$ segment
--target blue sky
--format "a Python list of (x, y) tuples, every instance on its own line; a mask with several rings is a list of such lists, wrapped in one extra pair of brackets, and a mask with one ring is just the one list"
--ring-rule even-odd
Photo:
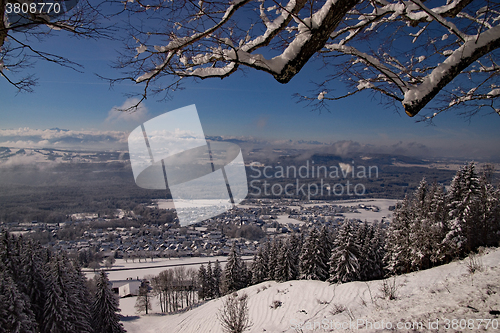
[(108, 83), (98, 78), (95, 73), (116, 78), (121, 74), (109, 66), (116, 58), (121, 45), (117, 42), (75, 39), (63, 35), (47, 39), (36, 47), (67, 57), (84, 66), (84, 74), (41, 61), (25, 71), (36, 74), (40, 82), (33, 94), (20, 94), (4, 80), (0, 78), (0, 129), (12, 129), (28, 127), (34, 129), (62, 128), (73, 130), (111, 131), (116, 130), (129, 132), (144, 121), (170, 110), (195, 103), (206, 135), (237, 136), (249, 136), (271, 140), (315, 140), (327, 143), (348, 140), (374, 145), (421, 144), (438, 153), (474, 158), (484, 156), (493, 158), (500, 156), (499, 139), (500, 116), (496, 115), (474, 117), (470, 123), (450, 112), (437, 117), (434, 126), (416, 122), (403, 113), (399, 114), (381, 105), (367, 93), (330, 104), (330, 112), (320, 113), (295, 102), (291, 95), (296, 92), (305, 93), (313, 87), (309, 82), (323, 77), (318, 63), (308, 64), (289, 84), (283, 85), (277, 82), (269, 74), (248, 70), (245, 74), (237, 73), (225, 80), (211, 79), (185, 85), (186, 90), (175, 92), (171, 101), (158, 101), (155, 95), (146, 101), (140, 113), (126, 117), (117, 115), (110, 111), (113, 107), (123, 105), (127, 100), (126, 93), (140, 92), (141, 87), (131, 82), (115, 85), (111, 90)]

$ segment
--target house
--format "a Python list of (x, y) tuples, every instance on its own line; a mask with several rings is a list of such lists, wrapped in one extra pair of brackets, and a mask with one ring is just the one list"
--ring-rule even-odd
[(141, 286), (141, 280), (130, 280), (118, 287), (118, 293), (119, 297), (124, 298), (122, 297), (134, 296), (138, 295), (139, 291), (139, 287)]

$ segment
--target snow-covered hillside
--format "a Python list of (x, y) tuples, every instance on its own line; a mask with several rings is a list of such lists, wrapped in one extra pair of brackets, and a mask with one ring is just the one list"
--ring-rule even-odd
[[(355, 282), (336, 285), (318, 281), (290, 281), (282, 283), (266, 282), (246, 288), (237, 293), (241, 294), (246, 293), (249, 297), (250, 318), (253, 324), (248, 332), (325, 332), (337, 330), (347, 332), (362, 330), (364, 332), (381, 332), (380, 327), (392, 327), (392, 331), (431, 331), (435, 332), (482, 331), (498, 332), (500, 328), (498, 312), (500, 308), (500, 249), (487, 249), (479, 259), (482, 269), (471, 275), (469, 271), (469, 259), (458, 261), (428, 270), (407, 274), (387, 281), (391, 287), (395, 283), (396, 299), (391, 300), (384, 296), (382, 290), (383, 281)], [(132, 316), (124, 318), (124, 325), (129, 333), (176, 332), (188, 333), (223, 332), (217, 318), (218, 309), (222, 306), (222, 299), (216, 299), (208, 302), (190, 311), (174, 315), (162, 315), (156, 314), (138, 317)], [(273, 308), (275, 301), (281, 302), (280, 306)], [(437, 323), (439, 330), (434, 329)], [(488, 329), (484, 330), (488, 323)]]

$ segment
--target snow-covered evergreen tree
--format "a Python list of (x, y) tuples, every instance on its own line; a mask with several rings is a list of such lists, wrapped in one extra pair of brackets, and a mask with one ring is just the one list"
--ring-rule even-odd
[(486, 165), (483, 169), (480, 178), (480, 201), (479, 205), (480, 209), (480, 215), (481, 225), (477, 227), (480, 229), (478, 232), (480, 239), (480, 245), (497, 246), (500, 238), (500, 190), (494, 187), (491, 183), (491, 179), (493, 172), (492, 166)]
[(241, 261), (241, 288), (245, 288), (250, 285), (251, 285), (252, 276), (252, 272), (251, 269), (246, 261), (242, 260)]
[(334, 283), (341, 283), (359, 280), (360, 278), (360, 269), (359, 262), (360, 248), (356, 241), (356, 229), (353, 223), (346, 219), (340, 228), (334, 241), (332, 252), (329, 263), (329, 270), (330, 276), (328, 281)]
[(19, 291), (13, 279), (10, 275), (4, 264), (0, 261), (0, 333), (35, 333), (39, 332), (38, 325), (36, 321), (35, 316), (31, 309), (31, 305), (29, 299), (26, 295)]
[(36, 320), (40, 324), (42, 323), (44, 307), (46, 297), (45, 290), (45, 271), (43, 254), (44, 252), (40, 250), (42, 246), (28, 239), (25, 243), (21, 252), (21, 256), (20, 260), (21, 264), (21, 273), (17, 282), (21, 291), (29, 297), (32, 311), (34, 312)]
[(252, 273), (252, 284), (257, 284), (262, 282), (265, 281), (268, 275), (267, 270), (267, 263), (264, 258), (263, 253), (264, 250), (262, 246), (260, 246), (254, 256), (252, 263), (252, 269), (251, 267)]
[(475, 246), (475, 231), (474, 227), (478, 222), (478, 203), (479, 205), (478, 195), (480, 191), (479, 179), (475, 169), (474, 163), (469, 163), (458, 171), (451, 184), (447, 197), (449, 214), (446, 227), (447, 232), (443, 241), (443, 245), (447, 250), (447, 255), (452, 258), (470, 252)]
[(359, 263), (359, 279), (365, 281), (369, 280), (368, 276), (370, 272), (372, 265), (372, 260), (373, 256), (370, 241), (370, 233), (374, 233), (373, 232), (370, 225), (366, 222), (360, 224), (356, 230), (355, 235), (355, 241), (359, 248), (358, 265)]
[(198, 291), (198, 298), (201, 299), (207, 299), (208, 297), (208, 291), (210, 284), (211, 286), (211, 281), (208, 279), (207, 272), (204, 265), (202, 264), (199, 269), (198, 272), (198, 280), (200, 285), (200, 289)]
[(224, 294), (228, 294), (236, 291), (244, 287), (244, 278), (242, 272), (242, 264), (240, 255), (236, 247), (236, 243), (233, 241), (228, 257), (226, 265), (224, 269), (223, 275), (224, 279)]
[(268, 270), (267, 268), (268, 275), (267, 279), (270, 280), (275, 280), (277, 279), (275, 273), (276, 273), (275, 268), (277, 267), (278, 263), (279, 250), (283, 245), (281, 239), (277, 239), (275, 238), (270, 244), (267, 255), (268, 259)]
[(423, 178), (414, 194), (411, 204), (412, 218), (409, 228), (410, 236), (410, 260), (411, 270), (416, 270), (429, 268), (431, 265), (431, 256), (436, 250), (433, 238), (433, 233), (432, 222), (429, 217), (430, 215), (430, 208), (433, 197), (432, 188), (428, 185), (427, 181)]
[(326, 225), (323, 225), (320, 230), (319, 233), (318, 238), (318, 242), (320, 253), (322, 257), (322, 261), (325, 263), (328, 263), (331, 253), (333, 246), (333, 241), (332, 236), (329, 230)]
[(303, 244), (299, 267), (300, 272), (299, 279), (308, 279), (325, 281), (328, 277), (328, 271), (327, 264), (324, 260), (323, 252), (320, 247), (322, 246), (319, 242), (319, 233), (317, 229), (313, 228)]
[(294, 232), (295, 233), (292, 233), (289, 239), (290, 249), (293, 260), (295, 275), (292, 279), (298, 279), (299, 275), (299, 268), (300, 256), (302, 249), (303, 234), (298, 234)]
[(383, 260), (384, 256), (385, 230), (382, 223), (378, 223), (372, 226), (373, 232), (373, 236), (370, 241), (370, 247), (372, 250), (371, 254), (372, 256), (372, 267), (366, 275), (368, 280), (379, 279), (384, 277), (384, 264)]
[(411, 247), (410, 234), (411, 224), (414, 218), (414, 214), (409, 197), (406, 195), (400, 206), (395, 210), (393, 219), (389, 226), (386, 236), (385, 251), (384, 261), (386, 264), (386, 269), (392, 274), (408, 273), (411, 268)]
[(110, 284), (107, 275), (103, 270), (99, 274), (97, 282), (97, 290), (92, 307), (92, 313), (93, 325), (95, 332), (110, 333), (121, 333), (126, 332), (121, 323), (118, 313), (120, 311), (118, 307), (118, 301), (111, 291)]
[(358, 259), (359, 265), (359, 276), (360, 280), (365, 281), (376, 279), (383, 277), (383, 236), (382, 234), (383, 230), (380, 223), (375, 225), (369, 224), (366, 222), (360, 225), (359, 225), (355, 233), (355, 242), (359, 247), (359, 255)]
[(61, 333), (76, 332), (72, 314), (69, 306), (68, 305), (68, 300), (71, 296), (64, 284), (67, 279), (65, 278), (66, 272), (61, 260), (57, 257), (53, 257), (49, 264), (49, 268), (47, 276), (46, 293), (46, 298), (44, 310), (42, 331), (46, 333)]
[(277, 264), (275, 268), (275, 277), (276, 281), (281, 282), (292, 280), (296, 278), (297, 274), (295, 265), (294, 260), (290, 246), (290, 240), (287, 240), (283, 245), (280, 250), (278, 254), (278, 259)]
[(207, 285), (208, 287), (206, 291), (206, 298), (213, 298), (215, 294), (214, 285), (215, 285), (212, 267), (210, 260), (207, 265), (206, 273)]
[(221, 268), (220, 262), (217, 259), (214, 264), (213, 275), (213, 297), (217, 297), (216, 298), (221, 296), (221, 284), (223, 272)]

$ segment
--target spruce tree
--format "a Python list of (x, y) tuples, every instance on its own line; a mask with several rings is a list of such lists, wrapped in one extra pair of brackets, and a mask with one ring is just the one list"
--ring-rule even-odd
[(112, 292), (110, 287), (110, 283), (105, 272), (101, 271), (98, 276), (97, 285), (97, 290), (92, 307), (92, 318), (95, 332), (110, 333), (121, 333), (126, 332), (121, 323), (118, 313), (120, 311), (118, 307), (118, 301)]
[(46, 295), (45, 287), (46, 289), (44, 258), (40, 252), (41, 245), (31, 240), (27, 240), (24, 245), (21, 254), (20, 263), (21, 261), (21, 273), (17, 284), (19, 285), (21, 291), (29, 297), (32, 310), (38, 323), (41, 324), (43, 321), (43, 314)]
[(13, 279), (7, 271), (5, 266), (0, 261), (0, 333), (35, 333), (39, 332), (35, 316), (31, 309), (31, 305), (29, 299), (26, 295), (19, 291)]
[(266, 280), (268, 274), (267, 273), (267, 262), (266, 264), (263, 254), (264, 248), (261, 246), (254, 255), (254, 258), (252, 262), (252, 269), (251, 267), (252, 275), (252, 284), (258, 284)]
[(214, 264), (213, 275), (213, 297), (217, 298), (221, 296), (221, 283), (223, 271), (222, 271), (220, 263), (217, 258)]
[(295, 270), (296, 268), (288, 240), (281, 248), (278, 254), (278, 260), (277, 264), (275, 268), (275, 279), (279, 282), (283, 282), (291, 280), (295, 278), (296, 274)]
[(328, 273), (327, 262), (325, 262), (323, 254), (320, 248), (319, 239), (319, 233), (317, 229), (313, 228), (310, 233), (307, 237), (303, 246), (299, 264), (300, 274), (299, 279), (308, 279), (325, 281), (328, 277)]
[(411, 257), (410, 253), (411, 249), (410, 230), (414, 215), (409, 197), (406, 195), (400, 206), (395, 210), (393, 219), (389, 226), (386, 237), (384, 261), (386, 264), (386, 269), (392, 274), (398, 274), (410, 272), (411, 266)]
[(268, 270), (267, 268), (268, 275), (267, 279), (270, 280), (276, 280), (275, 271), (275, 269), (278, 264), (278, 256), (279, 250), (282, 246), (282, 243), (280, 239), (273, 239), (272, 243), (270, 244), (269, 251), (267, 255), (268, 259)]
[(384, 256), (385, 232), (384, 228), (382, 223), (378, 223), (371, 227), (373, 231), (373, 236), (370, 241), (370, 246), (372, 250), (371, 254), (373, 255), (372, 262), (372, 267), (367, 275), (367, 279), (370, 280), (379, 279), (384, 277), (384, 264), (383, 260)]
[(244, 278), (242, 275), (242, 265), (241, 258), (237, 250), (235, 241), (233, 243), (230, 250), (225, 268), (223, 273), (224, 279), (224, 294), (228, 294), (236, 291), (242, 288), (244, 284)]
[(480, 178), (480, 201), (479, 205), (480, 209), (480, 216), (481, 224), (479, 227), (478, 233), (480, 240), (480, 245), (493, 246), (499, 245), (500, 235), (500, 190), (495, 188), (491, 183), (491, 179), (493, 172), (492, 166), (486, 164), (483, 168)]
[(432, 265), (442, 263), (446, 256), (446, 250), (442, 242), (446, 234), (446, 228), (448, 215), (446, 199), (444, 192), (444, 188), (436, 183), (433, 183), (431, 192), (433, 197), (430, 200), (428, 218), (430, 222), (430, 236), (429, 241), (431, 249), (431, 253), (430, 260)]
[(46, 333), (60, 333), (75, 332), (75, 327), (71, 311), (68, 305), (68, 301), (71, 296), (69, 294), (67, 288), (64, 284), (67, 280), (64, 275), (66, 274), (65, 269), (61, 262), (60, 258), (56, 256), (51, 259), (47, 276), (46, 293), (46, 298), (43, 318), (42, 331)]
[(360, 251), (359, 245), (356, 242), (355, 232), (356, 232), (354, 225), (349, 220), (345, 220), (338, 233), (334, 241), (333, 248), (329, 263), (330, 271), (329, 270), (330, 276), (328, 281), (334, 283), (341, 283), (359, 280), (360, 278), (360, 271), (358, 258)]
[(298, 234), (294, 232), (290, 237), (289, 240), (289, 245), (291, 254), (293, 261), (293, 268), (294, 276), (292, 277), (292, 281), (299, 278), (299, 270), (300, 256), (302, 249), (302, 240), (303, 242), (302, 234), (298, 235)]
[(66, 271), (63, 277), (64, 284), (67, 290), (68, 297), (67, 302), (71, 320), (77, 332), (86, 333), (92, 333), (90, 308), (91, 304), (90, 296), (85, 285), (86, 278), (81, 271), (79, 266), (75, 263), (70, 261), (64, 256), (58, 259), (66, 269)]
[(199, 269), (198, 272), (198, 279), (200, 284), (200, 288), (198, 291), (198, 298), (200, 299), (204, 299), (208, 298), (207, 296), (208, 292), (207, 291), (209, 282), (207, 278), (207, 273), (204, 265), (202, 264)]
[(479, 178), (476, 172), (474, 162), (466, 165), (458, 171), (451, 184), (448, 194), (448, 205), (449, 215), (446, 228), (447, 233), (443, 241), (448, 251), (448, 256), (452, 258), (466, 254), (475, 248), (475, 244), (476, 238), (474, 226), (478, 224), (479, 215), (478, 209), (479, 203), (478, 196), (480, 192)]
[(355, 241), (359, 248), (359, 254), (358, 258), (359, 268), (359, 274), (360, 280), (365, 281), (369, 280), (369, 276), (373, 265), (372, 261), (374, 256), (372, 252), (373, 250), (370, 243), (373, 231), (366, 221), (359, 225), (355, 233)]
[(207, 266), (206, 273), (207, 288), (206, 293), (206, 298), (213, 298), (215, 294), (215, 284), (212, 267), (211, 262), (209, 261)]

